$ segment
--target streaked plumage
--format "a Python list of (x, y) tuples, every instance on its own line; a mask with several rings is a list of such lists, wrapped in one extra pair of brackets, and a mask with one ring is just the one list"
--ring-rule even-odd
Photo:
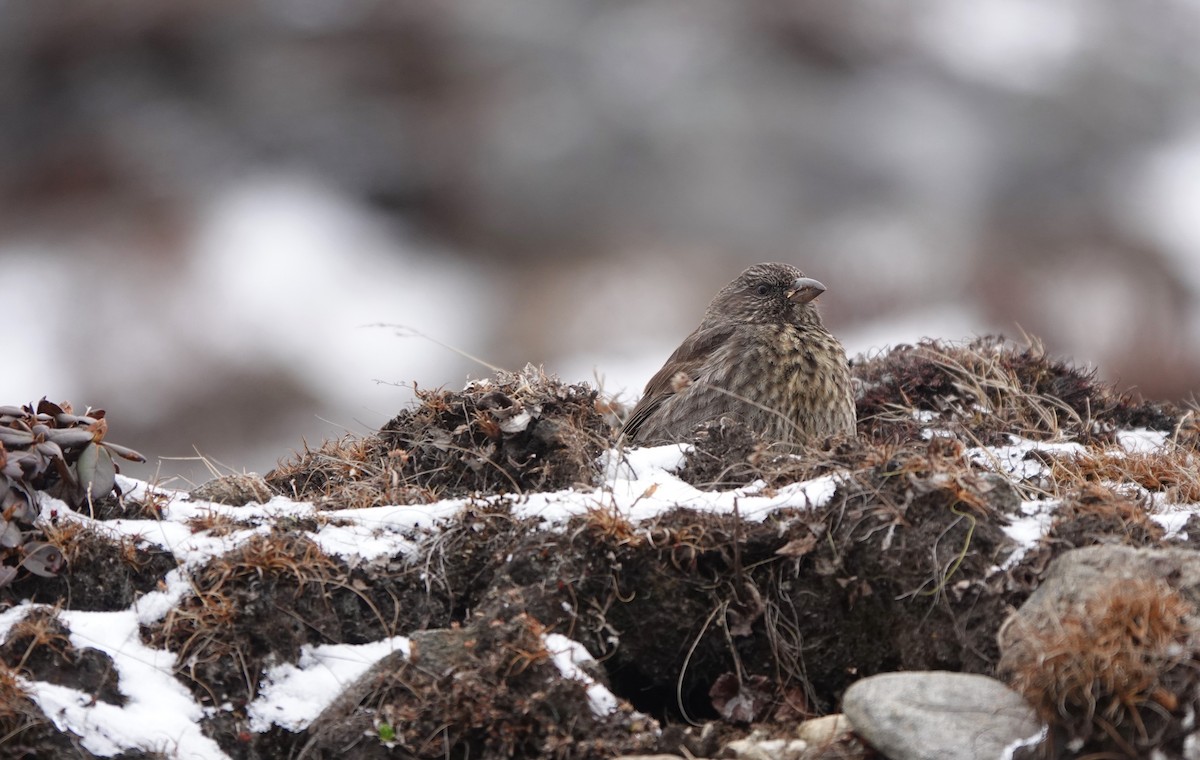
[(788, 264), (768, 263), (752, 266), (718, 293), (709, 305), (700, 326), (688, 336), (651, 380), (621, 431), (632, 444), (647, 444), (687, 440), (699, 424), (729, 417), (741, 422), (768, 439), (794, 443), (833, 434), (853, 435), (855, 428), (855, 407), (847, 359), (842, 345), (824, 327), (811, 301), (826, 288)]

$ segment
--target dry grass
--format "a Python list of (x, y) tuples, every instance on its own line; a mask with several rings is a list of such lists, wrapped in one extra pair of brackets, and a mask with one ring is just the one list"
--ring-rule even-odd
[(185, 522), (193, 533), (208, 532), (213, 536), (226, 536), (238, 530), (254, 527), (250, 521), (238, 519), (228, 514), (213, 510), (209, 510), (190, 518)]
[(281, 463), (266, 477), (269, 483), (284, 494), (299, 499), (316, 499), (319, 505), (340, 508), (361, 508), (404, 503), (428, 503), (437, 500), (439, 496), (434, 490), (416, 487), (405, 473), (406, 452), (390, 449), (377, 434), (363, 437), (347, 436), (324, 442), (317, 450), (305, 446), (304, 451)]
[(1181, 705), (1188, 701), (1197, 681), (1196, 662), (1197, 645), (1196, 608), (1177, 591), (1158, 579), (1116, 580), (1109, 589), (1086, 600), (1080, 608), (1063, 616), (1054, 626), (1020, 631), (1020, 638), (1001, 665), (1011, 671), (1009, 683), (1028, 698), (1046, 720), (1067, 730), (1070, 736), (1112, 747), (1132, 757), (1139, 757), (1156, 738), (1156, 729)]
[(1195, 453), (1178, 446), (1169, 445), (1158, 451), (1129, 453), (1111, 450), (1085, 453), (1067, 457), (1053, 457), (1051, 463), (1051, 479), (1061, 490), (1076, 489), (1087, 484), (1133, 484), (1151, 492), (1162, 494), (1168, 503), (1187, 504), (1200, 502), (1200, 464)]
[(915, 346), (902, 346), (865, 360), (857, 360), (852, 370), (862, 389), (858, 401), (860, 434), (872, 440), (911, 440), (923, 427), (938, 427), (962, 436), (966, 440), (987, 445), (1001, 442), (1011, 433), (1036, 440), (1074, 439), (1084, 441), (1109, 441), (1115, 427), (1147, 427), (1168, 431), (1180, 418), (1173, 409), (1140, 401), (1094, 379), (1094, 372), (1052, 359), (1037, 340), (1028, 337), (1023, 347), (996, 337), (986, 337), (962, 344), (926, 340)]
[(583, 529), (609, 543), (624, 546), (635, 546), (644, 543), (646, 537), (639, 532), (634, 524), (614, 505), (598, 505), (589, 508), (584, 516)]
[(278, 491), (294, 497), (315, 499), (322, 507), (335, 508), (424, 503), (476, 493), (521, 493), (554, 490), (580, 484), (591, 485), (597, 474), (596, 458), (612, 443), (613, 430), (606, 418), (608, 407), (598, 401), (598, 391), (583, 384), (567, 385), (532, 366), (519, 373), (501, 372), (488, 381), (474, 382), (460, 392), (416, 389), (417, 404), (388, 422), (377, 435), (343, 438), (309, 449), (268, 474), (267, 481)]
[[(212, 560), (192, 579), (193, 595), (170, 611), (162, 622), (147, 632), (152, 645), (170, 648), (177, 653), (177, 666), (202, 688), (209, 688), (212, 672), (228, 672), (228, 662), (236, 663), (244, 678), (246, 694), (253, 698), (264, 653), (257, 649), (277, 645), (290, 650), (295, 642), (275, 642), (268, 631), (276, 625), (262, 619), (262, 612), (254, 613), (251, 607), (276, 604), (281, 593), (295, 599), (317, 587), (344, 585), (338, 565), (312, 541), (295, 533), (278, 531), (265, 535), (256, 535), (236, 549)], [(248, 630), (256, 630), (262, 641), (258, 646), (248, 642)], [(270, 616), (287, 615), (288, 608), (277, 607), (268, 611)], [(208, 690), (213, 703), (221, 704), (225, 695)]]
[(144, 570), (149, 557), (138, 548), (139, 540), (138, 535), (112, 535), (106, 532), (99, 531), (82, 521), (73, 519), (61, 519), (51, 522), (44, 522), (41, 526), (46, 541), (61, 552), (65, 561), (65, 573), (85, 564), (100, 550), (112, 550), (122, 563), (136, 571)]
[(47, 648), (60, 655), (72, 648), (67, 627), (59, 620), (56, 609), (35, 607), (10, 628), (4, 643), (4, 649), (12, 647), (22, 652), (18, 660), (10, 665), (14, 670), (21, 671), (32, 654), (38, 649)]
[[(0, 662), (0, 720), (6, 724), (16, 718), (22, 718), (28, 715), (32, 704), (27, 694), (21, 685), (18, 672), (19, 669)], [(11, 734), (7, 736), (0, 736), (0, 748), (4, 747), (7, 739), (13, 738)]]
[(1055, 518), (1047, 537), (1050, 541), (1063, 544), (1063, 549), (1106, 543), (1115, 543), (1143, 547), (1160, 545), (1165, 529), (1150, 517), (1144, 503), (1132, 501), (1113, 489), (1095, 484), (1085, 484), (1076, 491), (1064, 494), (1062, 503), (1055, 513)]

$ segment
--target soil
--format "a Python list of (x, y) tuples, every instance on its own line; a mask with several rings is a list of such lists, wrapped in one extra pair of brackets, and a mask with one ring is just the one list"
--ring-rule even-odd
[(62, 518), (53, 520), (43, 528), (47, 540), (61, 550), (66, 560), (66, 571), (53, 579), (23, 574), (11, 585), (0, 589), (0, 602), (9, 605), (23, 599), (42, 604), (60, 605), (65, 609), (96, 611), (114, 611), (127, 609), (137, 597), (155, 588), (165, 574), (178, 566), (171, 553), (154, 545), (144, 545), (131, 538), (115, 540), (109, 535), (90, 528), (77, 521)]
[[(1106, 444), (1117, 429), (1136, 425), (1169, 432), (1181, 429), (1181, 411), (1121, 395), (1068, 365), (990, 339), (956, 347), (932, 343), (900, 349), (854, 364), (860, 386), (858, 439), (814, 442), (805, 449), (780, 451), (732, 422), (708, 426), (700, 435), (679, 476), (700, 488), (728, 488), (759, 481), (767, 490), (834, 471), (842, 474), (833, 498), (817, 509), (776, 511), (762, 523), (679, 508), (637, 526), (602, 508), (554, 531), (515, 516), (502, 499), (466, 508), (421, 544), (416, 557), (394, 556), (350, 565), (321, 551), (298, 524), (287, 522), (191, 572), (194, 592), (142, 635), (148, 645), (176, 651), (179, 678), (212, 713), (203, 727), (232, 758), (262, 760), (338, 757), (496, 758), (522, 756), (589, 758), (660, 752), (713, 755), (721, 740), (835, 711), (848, 684), (873, 673), (918, 668), (996, 674), (998, 628), (1038, 585), (1050, 560), (1073, 547), (1115, 541), (1138, 546), (1172, 545), (1138, 502), (1096, 483), (1060, 484), (1067, 497), (1047, 539), (1005, 572), (997, 570), (1016, 548), (1003, 530), (1041, 486), (997, 475), (970, 459), (968, 447), (1026, 437)], [(308, 499), (327, 510), (485, 494), (520, 494), (596, 483), (599, 455), (615, 441), (607, 409), (594, 390), (528, 370), (456, 391), (421, 391), (418, 406), (395, 417), (375, 436), (335, 441), (283, 464), (265, 478), (275, 492)], [(246, 711), (268, 666), (297, 660), (303, 644), (367, 643), (400, 633), (421, 642), (411, 657), (386, 657), (304, 731), (249, 732)], [(177, 566), (171, 556), (81, 530), (60, 540), (70, 570), (59, 578), (23, 578), (4, 591), (6, 605), (24, 597), (66, 609), (123, 609)], [(45, 680), (73, 678), (98, 699), (119, 700), (100, 659), (53, 642), (35, 646), (12, 636), (0, 648), (3, 663)], [(582, 684), (561, 677), (540, 641), (545, 632), (561, 633), (584, 645), (601, 666), (595, 675), (630, 707), (601, 718), (591, 710)], [(38, 756), (56, 756), (71, 737), (45, 728), (32, 705), (24, 706), (35, 722), (19, 739)], [(702, 733), (691, 721), (716, 727)]]

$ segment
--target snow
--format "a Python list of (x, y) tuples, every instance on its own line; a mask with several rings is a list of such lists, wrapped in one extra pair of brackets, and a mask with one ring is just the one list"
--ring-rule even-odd
[[(189, 571), (265, 532), (281, 517), (305, 518), (319, 527), (303, 533), (329, 553), (353, 562), (414, 555), (419, 544), (434, 535), (440, 523), (468, 508), (491, 504), (506, 504), (518, 519), (538, 519), (547, 530), (564, 527), (570, 519), (599, 509), (614, 511), (635, 524), (679, 507), (761, 521), (778, 509), (808, 510), (829, 503), (844, 475), (831, 474), (773, 489), (758, 481), (729, 491), (703, 491), (681, 480), (676, 473), (684, 464), (687, 446), (671, 445), (636, 449), (615, 449), (603, 454), (599, 486), (536, 494), (449, 499), (425, 505), (397, 505), (323, 512), (310, 503), (282, 498), (238, 507), (202, 501), (184, 493), (121, 477), (122, 492), (139, 498), (154, 497), (160, 505), (162, 519), (93, 520), (44, 495), (40, 503), (43, 517), (78, 521), (114, 536), (126, 536), (170, 550), (181, 566), (167, 574), (159, 588), (141, 596), (129, 609), (116, 612), (58, 611), (76, 647), (96, 647), (111, 656), (126, 703), (121, 707), (96, 700), (77, 690), (47, 682), (24, 680), (20, 684), (60, 728), (80, 735), (83, 746), (99, 756), (112, 756), (127, 750), (160, 750), (181, 758), (226, 760), (227, 755), (198, 728), (205, 711), (174, 674), (176, 653), (144, 645), (138, 627), (158, 621), (190, 593)], [(250, 731), (263, 732), (275, 726), (292, 731), (304, 730), (352, 682), (393, 651), (408, 655), (409, 639), (397, 636), (361, 645), (335, 644), (303, 647), (298, 661), (278, 663), (266, 669), (258, 697), (247, 707)], [(980, 467), (1035, 485), (1047, 474), (1043, 455), (1070, 456), (1086, 451), (1078, 443), (1035, 441), (1012, 436), (1007, 445), (967, 449), (966, 456)], [(593, 711), (602, 716), (619, 708), (619, 700), (581, 667), (593, 659), (582, 645), (558, 633), (545, 634), (545, 647), (563, 676), (584, 683)], [(1027, 498), (1003, 530), (1018, 546), (995, 571), (1010, 569), (1046, 535), (1060, 501), (1053, 498)], [(1152, 452), (1170, 445), (1166, 434), (1136, 429), (1119, 433), (1113, 452)], [(1164, 505), (1151, 498), (1153, 517), (1172, 536), (1178, 536), (1197, 505)], [(24, 603), (0, 614), (0, 639), (36, 605)], [(220, 535), (196, 528), (214, 516), (233, 522), (235, 529)], [(920, 419), (936, 426), (935, 414)]]
[[(999, 760), (1013, 760), (1019, 751), (1024, 750), (1031, 752), (1043, 744), (1049, 733), (1049, 725), (1043, 724), (1040, 730), (1033, 735), (1016, 740), (1004, 748)], [(1021, 756), (1026, 756), (1023, 752)]]
[[(283, 517), (315, 519), (321, 527), (305, 534), (329, 553), (356, 562), (391, 556), (411, 556), (420, 540), (435, 531), (440, 523), (473, 505), (506, 502), (517, 518), (536, 518), (549, 528), (564, 526), (571, 518), (599, 509), (614, 509), (635, 523), (681, 506), (759, 521), (781, 508), (808, 509), (827, 503), (837, 489), (838, 477), (830, 475), (772, 490), (760, 482), (726, 492), (704, 492), (680, 480), (674, 472), (682, 467), (687, 447), (672, 445), (607, 452), (604, 456), (602, 486), (528, 495), (450, 499), (423, 505), (392, 505), (324, 513), (310, 503), (277, 497), (264, 504), (230, 506), (196, 499), (186, 494), (121, 476), (119, 486), (130, 497), (158, 499), (162, 520), (120, 519), (101, 521), (72, 511), (61, 501), (42, 495), (40, 507), (44, 519), (74, 520), (114, 537), (126, 536), (170, 550), (181, 567), (168, 573), (161, 587), (138, 598), (128, 610), (116, 612), (60, 611), (75, 646), (97, 648), (111, 656), (127, 703), (122, 707), (95, 700), (75, 689), (40, 681), (22, 681), (23, 687), (59, 728), (79, 734), (88, 751), (108, 757), (132, 749), (161, 750), (183, 759), (226, 760), (227, 755), (198, 728), (205, 711), (174, 675), (176, 653), (146, 647), (139, 638), (138, 627), (159, 621), (192, 591), (187, 571), (236, 548)], [(303, 647), (298, 663), (279, 663), (266, 671), (259, 695), (247, 708), (251, 731), (262, 732), (274, 725), (293, 731), (304, 729), (352, 682), (390, 652), (409, 653), (408, 639), (399, 636), (361, 645), (338, 644)], [(580, 667), (592, 659), (583, 646), (559, 634), (546, 634), (545, 645), (564, 677), (583, 682), (596, 714), (608, 714), (618, 708), (618, 699)], [(194, 529), (190, 522), (214, 517), (228, 518), (240, 527), (222, 535)], [(0, 640), (34, 605), (22, 604), (0, 614)]]
[(1124, 450), (1130, 453), (1152, 453), (1163, 448), (1168, 440), (1168, 434), (1161, 431), (1152, 431), (1143, 429), (1117, 431), (1117, 442)]
[(173, 676), (175, 653), (152, 649), (141, 643), (137, 616), (130, 611), (114, 612), (60, 611), (59, 616), (70, 629), (71, 643), (78, 648), (92, 647), (109, 654), (119, 675), (119, 690), (128, 700), (123, 707), (96, 700), (78, 690), (44, 682), (23, 682), (32, 698), (59, 728), (81, 735), (84, 748), (100, 756), (111, 756), (130, 748), (173, 750), (177, 757), (201, 760), (223, 760), (227, 757), (213, 740), (203, 734), (198, 723), (203, 710), (181, 682)]
[(617, 711), (620, 702), (615, 695), (588, 675), (581, 666), (589, 664), (595, 665), (596, 661), (582, 645), (561, 634), (552, 633), (543, 635), (544, 644), (553, 661), (565, 678), (576, 680), (585, 684), (590, 704), (594, 713), (599, 716), (609, 715)]
[(407, 658), (411, 652), (408, 637), (397, 636), (380, 641), (359, 645), (338, 644), (302, 647), (298, 664), (284, 663), (267, 670), (259, 695), (247, 708), (251, 731), (264, 732), (276, 725), (291, 731), (304, 730), (350, 684), (385, 656), (399, 650)]
[(1081, 444), (1073, 442), (1044, 442), (1031, 440), (1012, 435), (1010, 444), (1005, 446), (983, 447), (975, 447), (968, 450), (967, 455), (976, 463), (1019, 480), (1035, 480), (1047, 474), (1047, 467), (1037, 453), (1063, 456), (1080, 455), (1088, 451)]
[(1010, 519), (1009, 525), (1003, 527), (1003, 532), (1017, 544), (1016, 548), (996, 570), (1004, 571), (1016, 566), (1024, 557), (1047, 533), (1053, 521), (1055, 511), (1061, 502), (1057, 500), (1032, 500), (1021, 502), (1021, 516)]

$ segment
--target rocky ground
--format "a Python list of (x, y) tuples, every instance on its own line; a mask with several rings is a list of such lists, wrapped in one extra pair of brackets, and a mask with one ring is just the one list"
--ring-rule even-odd
[[(72, 502), (38, 491), (39, 516), (5, 562), (16, 570), (0, 592), (0, 757), (384, 758), (607, 757), (635, 754), (749, 758), (1200, 757), (1194, 726), (1200, 654), (1200, 566), (1197, 562), (1200, 426), (1195, 410), (1136, 400), (1031, 347), (985, 338), (972, 343), (905, 346), (854, 361), (860, 421), (856, 438), (821, 441), (801, 451), (777, 450), (731, 422), (707, 427), (692, 446), (625, 451), (613, 439), (621, 404), (529, 369), (454, 391), (428, 391), (373, 436), (335, 440), (292, 456), (267, 475), (221, 477), (187, 495), (116, 476), (114, 494)], [(62, 568), (30, 559), (52, 551), (61, 552)]]

